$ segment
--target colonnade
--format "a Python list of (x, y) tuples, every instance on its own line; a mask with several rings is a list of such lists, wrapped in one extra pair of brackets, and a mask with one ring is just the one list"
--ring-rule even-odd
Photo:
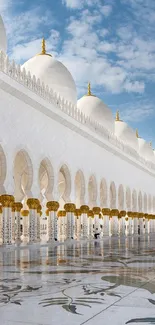
[[(73, 203), (66, 203), (64, 206), (64, 210), (59, 210), (59, 203), (56, 201), (49, 201), (46, 206), (47, 208), (46, 212), (47, 220), (47, 241), (50, 242), (69, 240), (91, 239), (94, 238), (94, 231), (99, 232), (100, 233), (100, 237), (117, 236), (147, 235), (155, 232), (155, 215), (140, 212), (120, 211), (117, 209), (94, 207), (91, 211), (87, 205), (82, 205), (80, 209), (76, 209), (76, 205)], [(15, 202), (13, 195), (0, 195), (0, 244), (11, 244), (25, 242), (30, 244), (39, 242), (41, 241), (40, 228), (40, 224), (42, 213), (42, 207), (38, 199), (30, 198), (27, 201), (27, 205), (28, 209), (23, 209), (23, 206), (21, 202)]]

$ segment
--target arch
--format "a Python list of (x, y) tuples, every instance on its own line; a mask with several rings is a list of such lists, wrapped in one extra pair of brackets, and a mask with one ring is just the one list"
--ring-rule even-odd
[(124, 191), (123, 186), (124, 185), (120, 184), (118, 190), (118, 209), (120, 210), (124, 210)]
[(116, 187), (114, 182), (111, 182), (110, 187), (110, 207), (111, 209), (115, 209), (116, 207)]
[(126, 190), (126, 208), (129, 212), (131, 209), (131, 191), (129, 187), (127, 187)]
[(96, 179), (94, 175), (91, 175), (89, 179), (88, 186), (88, 191), (89, 205), (91, 209), (93, 207), (96, 206), (97, 196), (97, 184)]
[(142, 201), (142, 195), (141, 191), (139, 191), (138, 198), (138, 208), (139, 212), (142, 212), (142, 206), (143, 208)]
[(58, 185), (59, 199), (60, 207), (63, 208), (63, 207), (66, 202), (70, 202), (71, 186), (71, 175), (68, 167), (65, 163), (64, 165), (62, 165), (59, 171), (58, 180)]
[(0, 146), (0, 194), (4, 193), (5, 192), (4, 187), (4, 182), (6, 178), (7, 169), (7, 165), (6, 158), (4, 151), (1, 145)]
[(147, 208), (147, 195), (148, 194), (144, 193), (143, 203), (144, 209), (145, 214), (146, 213), (148, 209)]
[(80, 170), (78, 170), (75, 177), (75, 189), (76, 201), (76, 205), (78, 209), (81, 205), (85, 204), (84, 203), (85, 191), (85, 181), (83, 172)]
[(108, 195), (107, 184), (106, 180), (103, 178), (102, 179), (100, 185), (100, 204), (102, 208), (106, 208), (107, 206)]
[(132, 194), (132, 211), (135, 212), (137, 211), (137, 194), (135, 189), (133, 189)]
[(52, 193), (54, 184), (54, 173), (52, 165), (49, 159), (47, 158), (45, 158), (41, 161), (39, 169), (39, 182), (40, 186), (41, 202), (45, 197), (47, 201), (49, 201), (53, 199)]
[(152, 202), (151, 195), (149, 193), (148, 200), (148, 212), (151, 213), (152, 211)]
[(27, 152), (23, 149), (21, 149), (16, 155), (14, 161), (14, 172), (15, 192), (15, 198), (18, 202), (19, 201), (23, 200), (25, 196), (27, 196), (31, 189), (33, 180), (33, 169), (31, 160)]

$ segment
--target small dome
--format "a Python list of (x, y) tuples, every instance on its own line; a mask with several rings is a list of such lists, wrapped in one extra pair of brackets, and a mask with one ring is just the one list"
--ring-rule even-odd
[(31, 75), (35, 75), (35, 77), (40, 79), (40, 81), (45, 83), (45, 87), (47, 84), (50, 89), (51, 87), (53, 91), (59, 93), (61, 97), (75, 105), (77, 104), (77, 96), (76, 87), (75, 83), (71, 74), (67, 69), (62, 63), (58, 61), (50, 55), (46, 53), (45, 46), (45, 42), (43, 39), (42, 46), (42, 52), (29, 60), (23, 64), (22, 68), (25, 68), (26, 72), (30, 71)]
[(152, 161), (154, 161), (154, 154), (151, 144), (146, 142), (146, 141), (138, 136), (138, 132), (137, 131), (138, 140), (139, 150), (139, 154), (147, 160)]
[(7, 39), (6, 32), (3, 21), (1, 15), (0, 16), (0, 51), (3, 51), (5, 54), (7, 50)]
[(103, 101), (91, 93), (90, 84), (89, 82), (88, 87), (88, 93), (80, 99), (78, 100), (77, 104), (77, 108), (87, 116), (88, 116), (95, 120), (106, 128), (112, 132), (114, 132), (114, 119), (111, 111), (103, 102)]
[(124, 121), (120, 120), (119, 113), (119, 112), (116, 113), (115, 128), (115, 133), (117, 137), (121, 139), (121, 140), (125, 142), (131, 147), (136, 150), (138, 150), (138, 141), (134, 130), (130, 127)]

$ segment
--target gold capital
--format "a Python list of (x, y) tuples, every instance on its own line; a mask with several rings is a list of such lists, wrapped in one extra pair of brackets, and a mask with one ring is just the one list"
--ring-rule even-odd
[(48, 203), (47, 201), (46, 207), (47, 207), (49, 211), (57, 211), (59, 208), (59, 203), (56, 201), (49, 201)]

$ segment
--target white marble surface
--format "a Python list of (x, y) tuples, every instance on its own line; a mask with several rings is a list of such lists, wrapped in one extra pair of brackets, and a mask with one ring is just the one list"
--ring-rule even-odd
[(95, 323), (99, 325), (102, 324), (122, 325), (129, 324), (155, 324), (155, 240), (152, 238), (144, 238), (138, 239), (130, 237), (122, 240), (115, 238), (99, 241), (72, 243), (67, 243), (55, 246), (43, 246), (39, 245), (13, 249), (13, 247), (8, 248), (0, 247), (0, 325), (22, 325), (27, 324), (32, 325), (53, 325), (57, 324), (64, 325), (76, 324), (80, 325), (85, 324), (91, 325)]

